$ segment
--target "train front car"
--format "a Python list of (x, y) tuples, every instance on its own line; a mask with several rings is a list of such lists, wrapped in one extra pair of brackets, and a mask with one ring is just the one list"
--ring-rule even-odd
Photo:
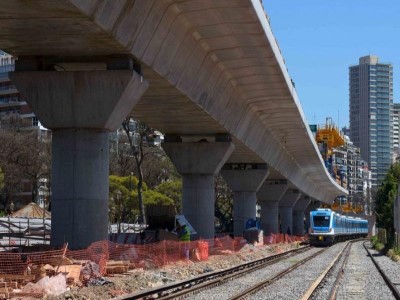
[(333, 219), (333, 212), (329, 209), (322, 209), (320, 208), (315, 211), (310, 211), (310, 220), (309, 239), (311, 245), (332, 245), (334, 242), (334, 237), (335, 233), (332, 225)]

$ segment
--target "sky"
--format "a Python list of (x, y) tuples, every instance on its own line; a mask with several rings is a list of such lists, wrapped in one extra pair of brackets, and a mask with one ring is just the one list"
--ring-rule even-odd
[(336, 125), (341, 128), (349, 123), (348, 66), (358, 64), (359, 56), (374, 55), (378, 56), (380, 62), (393, 64), (394, 102), (400, 102), (400, 71), (400, 15), (400, 0), (263, 0), (264, 9), (269, 17), (272, 30), (278, 42), (290, 76), (294, 82), (299, 99), (309, 124), (324, 124), (327, 117), (331, 117)]

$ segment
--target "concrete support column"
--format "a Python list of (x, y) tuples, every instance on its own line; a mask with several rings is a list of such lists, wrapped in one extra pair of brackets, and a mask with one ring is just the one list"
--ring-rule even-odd
[(319, 208), (321, 203), (319, 201), (315, 200), (311, 200), (305, 211), (305, 227), (307, 234), (310, 226), (310, 212)]
[(269, 235), (272, 233), (279, 233), (279, 201), (282, 197), (288, 188), (288, 184), (286, 180), (273, 180), (267, 179), (260, 188), (257, 193), (257, 198), (259, 203), (261, 207), (261, 227), (263, 230), (265, 235)]
[(299, 198), (300, 198), (301, 194), (298, 190), (294, 189), (289, 189), (291, 190), (287, 190), (283, 197), (281, 199), (279, 203), (279, 210), (281, 225), (282, 232), (286, 234), (289, 228), (291, 234), (293, 234), (293, 214), (292, 216), (293, 211), (293, 207), (296, 203)]
[(305, 219), (304, 221), (305, 214), (305, 210), (309, 204), (311, 200), (308, 196), (303, 196), (305, 197), (302, 197), (298, 200), (293, 208), (293, 235), (302, 236), (305, 234)]
[[(58, 247), (68, 242), (68, 249), (78, 249), (87, 247), (93, 242), (107, 239), (109, 183), (108, 179), (109, 171), (109, 161), (108, 132), (116, 130), (135, 105), (149, 85), (137, 74), (131, 70), (73, 71), (65, 70), (61, 72), (53, 71), (19, 71), (12, 74), (12, 80), (22, 95), (27, 101), (43, 125), (52, 130), (52, 147), (53, 151), (52, 174), (52, 223), (51, 246)], [(17, 66), (16, 70), (21, 70), (21, 66)], [(36, 65), (34, 62), (28, 66)], [(23, 58), (22, 62), (27, 63)]]
[(66, 241), (73, 247), (87, 244), (87, 240), (97, 241), (107, 239), (108, 215), (108, 195), (109, 145), (108, 132), (84, 129), (65, 129), (54, 131), (52, 137), (53, 170), (52, 175), (52, 237), (51, 241), (53, 245), (61, 245)]
[(248, 219), (256, 219), (256, 208), (257, 200), (256, 193), (263, 183), (269, 172), (266, 164), (256, 165), (250, 165), (242, 164), (238, 165), (232, 164), (224, 166), (220, 173), (223, 177), (233, 192), (234, 200), (233, 207), (234, 229), (234, 236), (242, 236), (245, 229), (245, 224)]
[(163, 144), (163, 148), (183, 178), (183, 214), (197, 232), (192, 238), (200, 238), (209, 239), (214, 238), (215, 196), (214, 177), (220, 171), (222, 167), (234, 150), (234, 146), (229, 137), (224, 136), (222, 137), (217, 136), (214, 140), (208, 141), (200, 138), (199, 142), (182, 142), (182, 138), (173, 136), (166, 136)]

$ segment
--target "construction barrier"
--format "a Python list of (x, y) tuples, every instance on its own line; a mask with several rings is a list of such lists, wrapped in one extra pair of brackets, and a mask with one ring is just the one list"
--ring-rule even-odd
[[(0, 252), (0, 300), (25, 295), (40, 298), (44, 296), (44, 291), (53, 291), (53, 296), (65, 291), (68, 285), (73, 286), (79, 284), (89, 284), (94, 281), (102, 280), (102, 276), (110, 276), (123, 273), (133, 269), (155, 269), (179, 261), (203, 261), (208, 259), (210, 255), (227, 255), (237, 252), (247, 245), (247, 241), (241, 237), (222, 236), (214, 239), (185, 242), (166, 240), (159, 242), (139, 245), (117, 243), (110, 241), (99, 241), (82, 250), (69, 250), (67, 245), (60, 249), (47, 251), (18, 253), (6, 252)], [(263, 240), (266, 244), (289, 243), (301, 241), (305, 238), (278, 234), (277, 235), (265, 236)], [(16, 294), (16, 288), (24, 294)], [(275, 251), (284, 251), (280, 249)]]
[(308, 239), (304, 236), (292, 236), (285, 234), (272, 234), (269, 236), (264, 236), (264, 244), (270, 245), (272, 244), (287, 243), (302, 242)]

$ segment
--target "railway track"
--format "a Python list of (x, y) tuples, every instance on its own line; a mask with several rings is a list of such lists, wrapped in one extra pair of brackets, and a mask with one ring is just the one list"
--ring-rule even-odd
[[(345, 295), (351, 299), (367, 299), (368, 288), (364, 285), (370, 273), (376, 267), (389, 288), (389, 290), (381, 278), (380, 289), (383, 288), (396, 299), (400, 300), (400, 292), (384, 273), (375, 260), (364, 243), (363, 246), (374, 263), (374, 267), (370, 261), (368, 269), (356, 267), (364, 264), (367, 257), (359, 254), (362, 247), (361, 243), (354, 244), (358, 246), (353, 250), (352, 247), (355, 242), (361, 242), (357, 240), (348, 242), (336, 252), (332, 247), (324, 248), (316, 253), (317, 248), (305, 247), (247, 263), (228, 269), (205, 274), (191, 279), (168, 285), (155, 289), (122, 297), (118, 299), (202, 299), (228, 299), (232, 300), (243, 299), (259, 299), (260, 295), (267, 295), (271, 296), (267, 290), (276, 289), (276, 285), (288, 288), (287, 280), (291, 281), (295, 276), (303, 285), (301, 291), (292, 298), (305, 300), (314, 299), (339, 299)], [(317, 260), (326, 262), (322, 274), (319, 268), (314, 271), (315, 277), (310, 277), (307, 283), (305, 272), (311, 265), (318, 266), (311, 261), (329, 249), (333, 249)], [(346, 273), (351, 275), (347, 279), (345, 287), (343, 277)], [(376, 270), (376, 274), (374, 278), (380, 278)], [(309, 254), (307, 250), (312, 250)], [(249, 276), (253, 280), (248, 280)], [(267, 299), (275, 299), (270, 297)]]
[[(358, 241), (350, 241), (347, 245), (324, 271), (314, 282), (303, 296), (301, 299), (304, 300), (315, 299), (318, 289), (324, 289), (324, 282), (328, 276), (332, 276), (333, 270), (338, 262), (341, 261), (341, 264), (337, 273), (333, 284), (330, 288), (328, 300), (332, 300), (336, 299), (339, 286), (342, 282), (342, 278), (347, 266), (350, 254), (350, 250), (353, 243)], [(366, 276), (365, 272), (359, 271), (355, 271), (355, 276), (356, 280), (348, 282), (348, 289), (347, 293), (354, 297), (365, 299), (365, 294), (362, 284), (362, 278)], [(374, 265), (380, 273), (386, 284), (391, 291), (395, 299), (400, 300), (400, 292), (384, 272), (371, 254), (366, 245), (367, 242), (363, 242), (363, 246)], [(343, 255), (345, 257), (342, 259), (341, 259)]]
[(323, 248), (323, 249), (314, 254), (311, 255), (303, 259), (286, 269), (278, 273), (278, 274), (271, 278), (261, 281), (254, 285), (239, 293), (234, 296), (229, 298), (229, 300), (235, 300), (244, 299), (259, 291), (278, 280), (304, 264), (325, 252), (328, 248)]
[(310, 246), (303, 247), (267, 257), (242, 264), (225, 270), (212, 272), (200, 275), (193, 278), (146, 291), (123, 296), (117, 298), (118, 300), (129, 299), (140, 299), (144, 300), (155, 299), (162, 299), (162, 300), (183, 298), (195, 293), (197, 293), (203, 289), (209, 289), (225, 282), (252, 272), (270, 265), (274, 264), (298, 254), (309, 251)]

